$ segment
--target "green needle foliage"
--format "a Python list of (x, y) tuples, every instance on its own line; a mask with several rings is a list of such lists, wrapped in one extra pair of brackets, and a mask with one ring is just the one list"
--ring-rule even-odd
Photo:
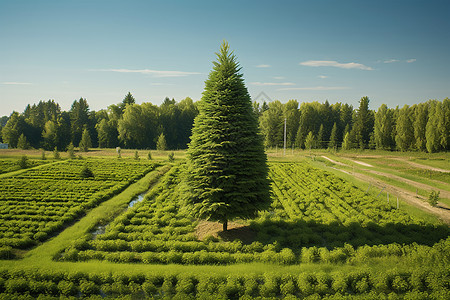
[(189, 165), (186, 180), (188, 190), (186, 193), (187, 201), (193, 208), (194, 215), (200, 218), (223, 223), (223, 230), (227, 230), (228, 221), (238, 218), (247, 219), (256, 217), (259, 211), (268, 208), (270, 204), (270, 184), (268, 178), (267, 158), (264, 152), (263, 139), (259, 133), (258, 122), (252, 110), (252, 104), (235, 56), (230, 50), (228, 43), (224, 41), (205, 86), (202, 99), (199, 104), (199, 113), (194, 122), (188, 153)]

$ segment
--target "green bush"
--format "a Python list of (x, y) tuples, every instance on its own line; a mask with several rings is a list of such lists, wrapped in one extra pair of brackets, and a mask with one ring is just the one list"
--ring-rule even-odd
[(142, 285), (142, 290), (143, 290), (147, 297), (152, 298), (157, 293), (158, 289), (153, 282), (145, 281)]
[(293, 275), (283, 275), (280, 282), (280, 290), (281, 294), (285, 297), (288, 295), (294, 295), (297, 293), (297, 289), (295, 279)]
[(339, 272), (334, 274), (333, 275), (332, 285), (331, 286), (334, 292), (344, 294), (347, 292), (348, 286), (348, 280), (346, 274), (341, 273), (343, 272)]
[(298, 276), (297, 281), (297, 285), (300, 292), (303, 296), (307, 296), (312, 294), (314, 293), (316, 281), (315, 274), (312, 274), (302, 273)]
[(26, 155), (24, 155), (19, 159), (18, 164), (21, 169), (25, 169), (28, 168), (29, 165), (28, 158)]
[(28, 285), (28, 281), (24, 278), (12, 278), (14, 279), (10, 279), (5, 282), (5, 291), (10, 294), (18, 293), (23, 294), (28, 291), (29, 287)]
[(263, 278), (264, 282), (260, 287), (260, 295), (263, 297), (276, 297), (279, 292), (279, 287), (280, 289), (279, 283), (276, 276), (272, 274), (268, 273), (265, 273)]
[(87, 280), (82, 280), (80, 283), (79, 287), (80, 291), (84, 296), (88, 296), (98, 294), (99, 292), (99, 288), (94, 282)]
[(166, 277), (165, 275), (164, 281), (161, 287), (161, 290), (163, 294), (167, 297), (170, 297), (174, 295), (176, 291), (175, 290), (175, 285), (177, 281), (177, 279), (175, 276), (171, 275), (167, 275)]
[(91, 169), (86, 165), (85, 164), (80, 173), (80, 175), (82, 178), (87, 178), (94, 177), (94, 175)]
[(175, 161), (174, 152), (170, 152), (168, 155), (168, 161), (170, 162), (174, 162)]
[(195, 286), (194, 281), (195, 283), (195, 279), (193, 276), (187, 275), (179, 275), (178, 280), (176, 285), (175, 290), (177, 294), (191, 294), (195, 293)]
[(53, 155), (54, 159), (60, 159), (60, 154), (56, 146), (53, 151)]
[(440, 195), (440, 191), (436, 191), (432, 190), (429, 194), (428, 198), (428, 202), (431, 206), (436, 207), (439, 200)]
[(0, 248), (0, 259), (10, 259), (14, 258), (14, 255), (12, 251), (12, 247), (8, 246), (3, 246), (1, 247)]

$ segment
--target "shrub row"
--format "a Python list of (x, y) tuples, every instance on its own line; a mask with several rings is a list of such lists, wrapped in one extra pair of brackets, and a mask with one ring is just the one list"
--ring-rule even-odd
[[(379, 258), (402, 257), (407, 259), (412, 263), (421, 263), (425, 261), (431, 265), (450, 264), (450, 237), (431, 247), (417, 244), (405, 245), (394, 244), (371, 246), (366, 246), (355, 248), (349, 244), (332, 250), (322, 247), (304, 247), (298, 255), (288, 248), (278, 249), (276, 245), (265, 245), (262, 252), (209, 252), (205, 250), (186, 252), (175, 249), (156, 251), (143, 251), (137, 252), (129, 251), (125, 248), (111, 252), (88, 249), (88, 242), (81, 240), (75, 241), (72, 247), (67, 248), (59, 260), (66, 261), (84, 261), (92, 259), (123, 263), (140, 262), (150, 264), (222, 264), (244, 263), (251, 262), (262, 262), (280, 264), (319, 263), (362, 263)], [(128, 244), (122, 240), (124, 247)]]
[(43, 273), (38, 271), (28, 272), (13, 272), (3, 271), (0, 276), (0, 298), (5, 299), (11, 298), (17, 295), (35, 297), (46, 295), (55, 297), (62, 296), (83, 296), (102, 295), (102, 297), (115, 297), (127, 295), (131, 297), (146, 298), (173, 298), (182, 299), (209, 298), (222, 299), (281, 298), (330, 297), (335, 299), (351, 296), (391, 298), (422, 299), (444, 299), (450, 291), (450, 271), (446, 268), (430, 270), (421, 269), (408, 272), (397, 272), (393, 271), (376, 273), (360, 271), (348, 273), (338, 272), (330, 274), (325, 272), (292, 274), (277, 274), (273, 273), (236, 275), (194, 274), (142, 274), (128, 275), (117, 273), (92, 274), (78, 273)]

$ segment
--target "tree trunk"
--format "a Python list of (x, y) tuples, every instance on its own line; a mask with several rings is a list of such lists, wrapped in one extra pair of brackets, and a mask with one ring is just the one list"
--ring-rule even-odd
[(224, 233), (226, 230), (227, 232), (228, 222), (226, 219), (223, 223), (223, 229)]

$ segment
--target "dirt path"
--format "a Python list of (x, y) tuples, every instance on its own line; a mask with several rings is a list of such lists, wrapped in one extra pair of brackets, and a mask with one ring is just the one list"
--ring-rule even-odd
[(450, 173), (450, 170), (443, 169), (430, 166), (421, 164), (407, 160), (408, 159), (398, 158), (392, 158), (394, 159), (406, 162), (413, 167), (423, 169), (429, 170), (446, 173)]
[[(402, 157), (389, 156), (373, 155), (358, 155), (357, 158), (364, 158), (381, 159), (385, 159), (396, 160), (408, 163), (411, 166), (416, 168), (429, 170), (446, 173), (450, 173), (450, 170), (434, 167), (423, 164), (417, 163), (409, 160), (409, 159)], [(360, 163), (365, 164), (365, 163), (352, 160), (356, 163)], [(343, 158), (347, 158), (351, 160), (348, 156)], [(373, 166), (369, 165), (367, 165), (371, 167)]]
[(450, 192), (446, 190), (441, 189), (425, 184), (421, 183), (411, 180), (392, 174), (366, 169), (363, 170), (377, 175), (382, 176), (400, 181), (401, 181), (409, 185), (414, 187), (419, 188), (430, 191), (433, 190), (439, 191), (441, 197), (450, 199)]
[(350, 159), (351, 161), (360, 165), (368, 167), (373, 167), (373, 166), (367, 163), (351, 159)]
[(321, 157), (337, 165), (343, 166), (347, 166), (346, 164), (333, 160), (327, 157), (322, 155)]
[(347, 172), (361, 180), (371, 184), (379, 189), (383, 189), (388, 192), (394, 197), (398, 196), (400, 198), (413, 205), (431, 213), (437, 216), (442, 219), (445, 223), (450, 224), (450, 209), (444, 205), (440, 203), (437, 207), (433, 207), (429, 205), (424, 197), (418, 196), (414, 193), (398, 187), (391, 185), (367, 175), (356, 172)]
[[(421, 209), (429, 212), (437, 216), (445, 222), (445, 223), (450, 224), (450, 208), (440, 202), (437, 207), (433, 207), (428, 204), (423, 196), (419, 196), (414, 193), (387, 183), (381, 180), (368, 175), (353, 171), (342, 170), (338, 168), (334, 168), (340, 171), (349, 174), (362, 181), (366, 182), (379, 189), (383, 189), (394, 197), (398, 197), (404, 200), (410, 204), (420, 208)], [(441, 192), (441, 196), (445, 198), (450, 198), (450, 192), (432, 187), (428, 185), (420, 183), (394, 175), (372, 170), (364, 169), (364, 171), (398, 180), (414, 186), (429, 190), (437, 190)], [(336, 162), (324, 156), (321, 156), (338, 165), (350, 167), (340, 162)], [(395, 199), (391, 198), (392, 202)]]

